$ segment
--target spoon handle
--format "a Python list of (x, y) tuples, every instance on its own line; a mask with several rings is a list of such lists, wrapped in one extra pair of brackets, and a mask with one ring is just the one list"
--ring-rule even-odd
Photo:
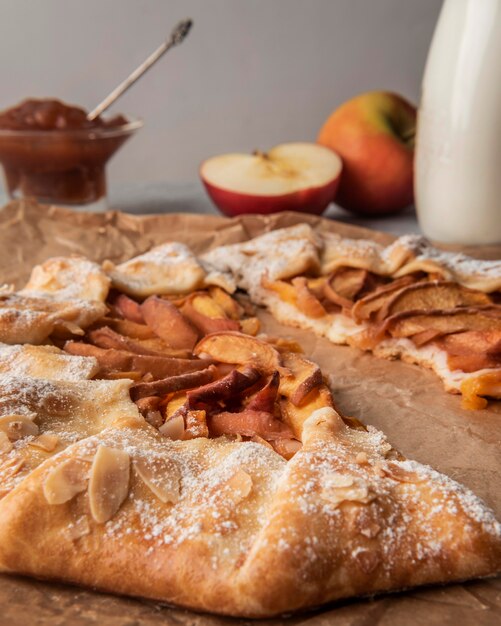
[(187, 35), (191, 28), (192, 24), (192, 20), (188, 19), (178, 23), (174, 29), (169, 39), (162, 44), (122, 82), (104, 99), (87, 115), (87, 120), (92, 121), (102, 113), (113, 103), (142, 76), (171, 48), (181, 43)]

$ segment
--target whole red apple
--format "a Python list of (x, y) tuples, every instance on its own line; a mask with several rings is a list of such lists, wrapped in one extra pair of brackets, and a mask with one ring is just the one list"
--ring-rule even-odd
[(398, 212), (413, 202), (413, 169), (414, 139), (416, 123), (416, 107), (398, 95), (385, 92), (368, 92), (360, 95), (346, 102), (333, 112), (320, 131), (317, 142), (336, 151), (343, 159), (343, 172), (335, 202), (346, 209), (356, 213), (368, 215), (384, 215)]
[(265, 214), (288, 210), (321, 214), (333, 200), (338, 187), (342, 165), (340, 158), (331, 150), (317, 144), (296, 142), (279, 145), (265, 153), (257, 151), (253, 154), (234, 153), (214, 157), (207, 160), (201, 165), (200, 175), (209, 195), (218, 208), (226, 215), (233, 216), (248, 213), (256, 213)]

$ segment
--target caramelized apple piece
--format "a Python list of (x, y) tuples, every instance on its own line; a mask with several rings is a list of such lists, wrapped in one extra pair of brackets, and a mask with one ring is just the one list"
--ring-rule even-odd
[(151, 373), (155, 379), (159, 379), (205, 369), (214, 362), (207, 359), (187, 359), (164, 356), (139, 355), (128, 351), (111, 349), (105, 349), (89, 344), (78, 342), (67, 342), (64, 347), (65, 352), (82, 356), (91, 356), (97, 359), (100, 367), (100, 375), (115, 371), (136, 371), (143, 375)]
[(356, 299), (368, 292), (372, 291), (379, 285), (384, 284), (384, 279), (361, 268), (339, 267), (329, 277), (324, 287), (324, 295), (332, 302), (339, 305), (343, 308), (350, 309)]
[(252, 437), (256, 435), (268, 441), (287, 438), (292, 438), (292, 432), (288, 426), (269, 413), (264, 411), (257, 411), (246, 408), (239, 412), (233, 413), (225, 411), (211, 416), (209, 419), (209, 431), (212, 436), (230, 435), (235, 434)]
[(151, 382), (135, 383), (130, 390), (131, 399), (135, 401), (141, 398), (156, 395), (163, 395), (169, 393), (186, 389), (191, 389), (207, 383), (213, 380), (214, 376), (214, 367), (210, 365), (207, 369), (166, 378), (162, 380)]
[(443, 336), (443, 333), (434, 329), (428, 329), (430, 330), (425, 330), (412, 336), (412, 340), (415, 345), (419, 347), (426, 344), (436, 340), (442, 336)]
[(289, 338), (285, 338), (269, 336), (262, 336), (261, 339), (272, 345), (282, 354), (286, 352), (293, 352), (298, 354), (302, 354), (304, 352), (302, 347), (299, 343), (294, 340)]
[(327, 313), (324, 307), (307, 286), (307, 279), (304, 277), (297, 277), (292, 279), (292, 284), (296, 290), (297, 296), (296, 305), (299, 310), (307, 316), (316, 319), (324, 317)]
[(191, 350), (197, 342), (198, 336), (197, 332), (190, 323), (172, 303), (167, 300), (155, 296), (151, 296), (145, 300), (141, 306), (141, 311), (144, 317), (146, 324), (164, 341), (173, 348), (178, 349), (187, 349)]
[(225, 400), (233, 398), (241, 392), (253, 386), (261, 377), (257, 369), (248, 367), (242, 371), (234, 370), (223, 378), (195, 389), (187, 393), (188, 401), (188, 406), (190, 410), (202, 408), (207, 405), (213, 405)]
[(158, 410), (160, 402), (160, 398), (157, 396), (146, 396), (136, 400), (136, 404), (140, 412), (144, 415), (150, 412)]
[(246, 408), (251, 410), (268, 412), (268, 413), (273, 414), (280, 382), (280, 376), (278, 371), (275, 371), (270, 378), (270, 379), (263, 388), (254, 394), (250, 399), (246, 407)]
[(209, 335), (202, 339), (197, 345), (194, 350), (194, 354), (199, 355), (206, 355), (217, 361), (242, 365), (247, 364), (251, 365), (264, 373), (269, 374), (280, 368), (280, 361), (279, 352), (269, 344), (254, 337), (235, 332), (227, 331)]
[(327, 276), (320, 276), (318, 277), (311, 277), (307, 278), (306, 283), (308, 288), (315, 297), (320, 300), (323, 298), (323, 293), (325, 285), (327, 281)]
[(365, 296), (356, 302), (351, 309), (351, 315), (354, 320), (358, 322), (368, 320), (373, 318), (375, 313), (381, 309), (385, 302), (389, 299), (397, 292), (407, 286), (417, 281), (416, 274), (409, 274), (393, 281), (386, 285), (377, 288), (376, 291)]
[(222, 307), (207, 293), (196, 293), (188, 298), (192, 305), (193, 309), (206, 317), (213, 319), (229, 319)]
[(251, 317), (240, 320), (240, 328), (242, 333), (250, 335), (255, 336), (259, 333), (260, 329), (260, 320), (256, 317)]
[(266, 289), (273, 291), (278, 294), (278, 295), (282, 301), (296, 306), (297, 300), (297, 291), (293, 285), (281, 280), (270, 281), (266, 276), (263, 276), (261, 280), (261, 286)]
[(382, 330), (397, 338), (411, 337), (425, 330), (433, 329), (440, 332), (444, 335), (468, 330), (474, 330), (478, 331), (489, 330), (501, 330), (501, 307), (492, 306), (475, 309), (465, 308), (460, 308), (449, 311), (443, 310), (420, 313), (409, 311), (398, 313), (385, 321), (382, 326)]
[(481, 369), (501, 367), (501, 329), (490, 331), (470, 331), (452, 334), (445, 337), (436, 342), (438, 346), (445, 350), (448, 356), (448, 364), (451, 370), (461, 370), (465, 372), (473, 372)]
[(448, 281), (423, 281), (408, 286), (401, 289), (384, 302), (377, 314), (376, 319), (380, 321), (398, 313), (406, 311), (422, 311), (449, 310), (459, 307), (467, 307), (482, 306), (492, 304), (491, 298), (485, 293), (468, 289), (456, 283)]
[(108, 372), (103, 374), (103, 378), (108, 380), (112, 380), (129, 379), (133, 381), (137, 381), (144, 380), (144, 376), (140, 372), (134, 371), (115, 371), (113, 372)]
[(244, 314), (244, 309), (239, 303), (220, 287), (216, 286), (211, 286), (209, 289), (209, 293), (211, 297), (221, 308), (225, 313), (228, 318), (238, 321)]
[(223, 309), (207, 294), (195, 294), (186, 300), (181, 310), (184, 316), (203, 334), (208, 334), (221, 331), (232, 330), (236, 331), (240, 330), (240, 323), (227, 317)]
[(164, 406), (164, 410), (165, 418), (167, 419), (171, 417), (177, 413), (179, 409), (184, 406), (188, 407), (187, 400), (187, 391), (182, 391), (169, 394), (162, 403)]
[(140, 324), (144, 324), (144, 318), (139, 304), (131, 298), (123, 294), (118, 294), (116, 297), (111, 299), (113, 307), (123, 318), (132, 322)]
[(185, 427), (184, 440), (194, 439), (200, 437), (209, 437), (209, 432), (206, 419), (206, 410), (187, 410), (185, 416), (184, 415)]
[(122, 335), (124, 335), (133, 339), (150, 339), (156, 336), (154, 332), (147, 325), (136, 323), (126, 319), (111, 318), (105, 317), (99, 320), (99, 326), (105, 326), (109, 327), (116, 332)]
[(304, 422), (311, 414), (315, 410), (326, 407), (333, 407), (332, 397), (326, 385), (322, 385), (311, 392), (308, 397), (308, 401), (299, 407), (293, 404), (291, 400), (287, 398), (283, 398), (280, 404), (282, 417), (292, 430), (296, 439), (301, 440), (302, 431)]
[(282, 356), (282, 364), (286, 369), (290, 371), (289, 375), (283, 374), (280, 379), (280, 393), (290, 399), (295, 406), (299, 406), (313, 389), (323, 384), (322, 374), (318, 365), (295, 353), (284, 353)]
[(463, 408), (473, 410), (477, 410), (485, 408), (488, 403), (487, 399), (482, 396), (492, 397), (497, 399), (501, 398), (501, 370), (493, 370), (495, 371), (485, 373), (481, 375), (465, 379), (462, 383), (460, 388), (463, 396), (462, 401)]
[(108, 327), (103, 327), (89, 332), (88, 337), (91, 342), (101, 348), (123, 350), (143, 355), (154, 356), (177, 356), (184, 357), (189, 355), (191, 351), (171, 348), (171, 347), (158, 338), (141, 340), (137, 339), (132, 339), (117, 333)]

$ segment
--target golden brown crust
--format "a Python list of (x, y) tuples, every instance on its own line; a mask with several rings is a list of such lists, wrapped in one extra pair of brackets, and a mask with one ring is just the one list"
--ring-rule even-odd
[[(149, 427), (123, 423), (120, 430), (112, 428), (74, 445), (41, 465), (0, 504), (0, 562), (3, 570), (68, 581), (108, 591), (158, 599), (186, 607), (232, 615), (262, 617), (321, 604), (335, 599), (435, 582), (444, 582), (491, 574), (501, 567), (500, 526), (472, 494), (430, 469), (411, 462), (386, 459), (389, 447), (380, 433), (349, 430), (332, 409), (320, 409), (306, 421), (303, 434), (304, 448), (288, 463), (266, 447), (256, 444), (204, 439), (166, 443)], [(179, 499), (176, 503), (160, 501), (132, 468), (127, 499), (113, 519), (104, 524), (95, 523), (90, 512), (88, 489), (60, 506), (47, 504), (42, 487), (52, 469), (68, 458), (83, 458), (90, 464), (98, 445), (126, 451), (134, 468), (135, 459), (146, 458), (155, 467), (179, 472)], [(231, 481), (242, 474), (251, 478), (251, 491), (239, 491)]]

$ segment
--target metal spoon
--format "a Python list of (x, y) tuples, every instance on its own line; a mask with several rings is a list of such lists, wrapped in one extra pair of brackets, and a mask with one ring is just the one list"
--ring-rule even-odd
[(193, 23), (191, 19), (187, 19), (178, 23), (172, 32), (170, 38), (161, 45), (99, 104), (87, 115), (87, 120), (92, 121), (102, 113), (113, 103), (142, 76), (143, 76), (150, 67), (157, 61), (171, 48), (181, 43), (187, 35), (191, 28)]

